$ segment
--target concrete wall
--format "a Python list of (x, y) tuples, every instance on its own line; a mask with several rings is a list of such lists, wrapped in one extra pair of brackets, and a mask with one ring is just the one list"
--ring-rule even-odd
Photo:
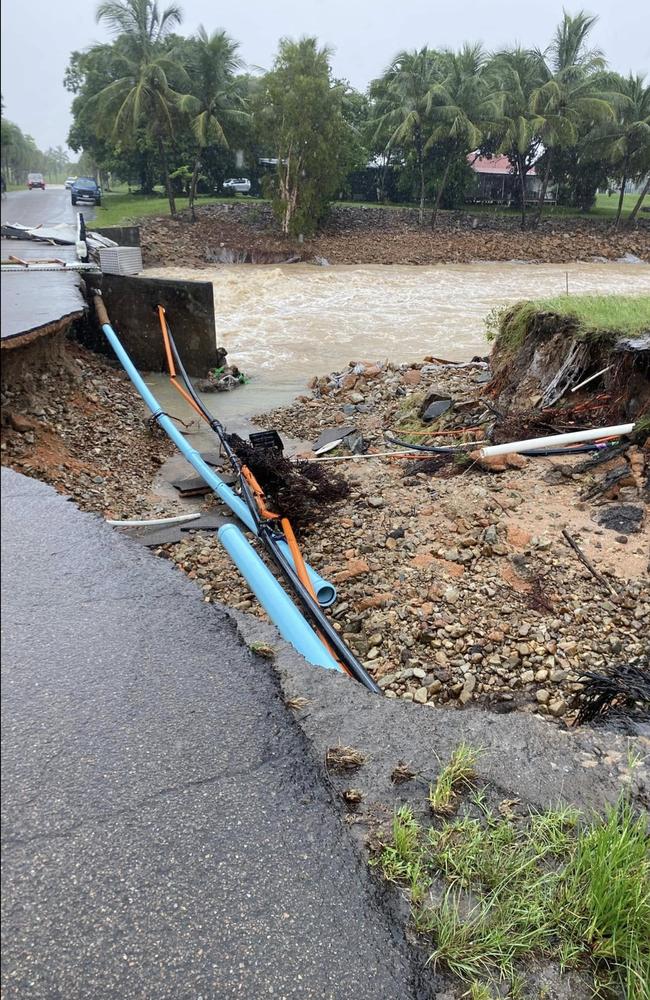
[(91, 230), (116, 242), (118, 246), (135, 247), (140, 246), (140, 230), (138, 226), (119, 226), (100, 228), (95, 227), (92, 223), (88, 226)]
[[(100, 279), (92, 279), (100, 285), (112, 324), (137, 367), (144, 371), (166, 371), (166, 363), (157, 310), (158, 303), (167, 310), (168, 321), (185, 367), (192, 377), (205, 377), (209, 369), (217, 365), (214, 305), (212, 283), (204, 282), (158, 279), (104, 274)], [(112, 354), (92, 317), (79, 338), (90, 348), (99, 352)]]

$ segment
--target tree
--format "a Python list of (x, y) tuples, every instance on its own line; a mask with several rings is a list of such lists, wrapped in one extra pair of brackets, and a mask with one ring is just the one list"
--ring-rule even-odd
[(162, 44), (174, 26), (182, 21), (181, 9), (176, 5), (171, 5), (160, 12), (156, 0), (108, 0), (99, 4), (96, 14), (97, 22), (104, 21), (117, 36), (123, 36), (125, 44), (120, 54), (122, 75), (100, 91), (96, 99), (98, 111), (113, 116), (113, 139), (125, 134), (133, 144), (137, 139), (138, 131), (144, 128), (152, 134), (158, 147), (171, 214), (175, 214), (176, 209), (165, 143), (174, 136), (173, 109), (180, 95), (170, 87), (169, 76), (181, 76), (186, 79), (185, 71), (174, 61), (173, 51), (168, 51)]
[(311, 234), (326, 215), (330, 201), (346, 172), (345, 139), (348, 128), (342, 113), (344, 88), (331, 79), (328, 48), (319, 48), (316, 38), (303, 38), (296, 42), (286, 39), (281, 40), (273, 68), (263, 79), (256, 112), (256, 120), (260, 136), (273, 148), (277, 162), (274, 207), (284, 234)]
[(46, 161), (45, 156), (38, 148), (33, 138), (23, 133), (19, 126), (2, 116), (1, 124), (2, 173), (8, 181), (24, 182), (28, 172), (33, 171), (43, 172), (46, 168)]
[(613, 110), (606, 94), (598, 88), (599, 73), (604, 67), (604, 59), (600, 50), (586, 48), (588, 37), (598, 18), (581, 12), (573, 16), (564, 11), (563, 18), (544, 56), (543, 71), (547, 79), (531, 96), (531, 109), (538, 117), (538, 129), (545, 148), (543, 181), (541, 186), (535, 224), (539, 223), (542, 214), (554, 156), (558, 151), (576, 145), (581, 135), (596, 122), (613, 118)]
[(545, 70), (543, 59), (539, 52), (518, 47), (497, 54), (490, 63), (488, 71), (495, 87), (495, 96), (500, 101), (500, 147), (506, 154), (515, 170), (520, 186), (519, 197), (521, 205), (521, 229), (526, 227), (526, 176), (536, 160), (541, 143), (540, 128), (544, 121), (533, 109), (533, 96), (544, 82)]
[(441, 81), (432, 85), (427, 96), (427, 111), (431, 118), (429, 137), (425, 146), (425, 151), (438, 143), (442, 146), (446, 155), (445, 168), (437, 189), (436, 200), (431, 220), (432, 228), (435, 224), (445, 186), (454, 161), (465, 157), (480, 144), (483, 134), (493, 128), (497, 113), (495, 101), (487, 91), (483, 74), (486, 63), (486, 57), (480, 45), (465, 45), (459, 53), (445, 52), (441, 54), (440, 60), (443, 77)]
[(420, 50), (411, 52), (402, 51), (395, 58), (385, 73), (380, 83), (375, 82), (374, 89), (378, 99), (379, 116), (375, 133), (387, 135), (386, 154), (390, 156), (390, 151), (397, 145), (414, 154), (419, 182), (419, 222), (423, 225), (426, 190), (425, 169), (425, 147), (430, 131), (430, 94), (434, 85), (440, 81), (439, 54), (425, 47)]
[[(588, 138), (588, 142), (594, 154), (606, 156), (611, 164), (611, 172), (620, 183), (619, 199), (614, 227), (618, 228), (622, 213), (626, 184), (632, 178), (644, 179), (650, 170), (650, 86), (642, 75), (630, 75), (625, 78), (615, 74), (610, 74), (607, 81), (612, 91), (615, 113), (613, 120), (601, 126), (596, 126)], [(637, 205), (633, 213), (634, 219), (641, 205)]]
[(645, 183), (633, 208), (627, 220), (627, 224), (632, 227), (640, 210), (645, 198), (650, 190), (650, 172), (646, 178)]
[(228, 123), (245, 114), (242, 99), (236, 88), (235, 73), (242, 65), (242, 60), (236, 56), (238, 45), (223, 31), (216, 31), (210, 37), (200, 25), (195, 42), (195, 56), (193, 64), (189, 70), (191, 92), (182, 96), (179, 101), (179, 108), (190, 116), (192, 130), (196, 141), (197, 151), (190, 187), (189, 204), (194, 220), (194, 202), (202, 155), (209, 145), (220, 145), (227, 148), (229, 144), (226, 133)]

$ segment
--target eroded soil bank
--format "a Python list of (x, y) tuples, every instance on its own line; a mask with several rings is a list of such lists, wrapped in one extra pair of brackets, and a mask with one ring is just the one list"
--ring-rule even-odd
[(156, 472), (174, 450), (165, 436), (150, 425), (141, 402), (125, 373), (102, 356), (93, 353), (61, 335), (34, 343), (32, 347), (15, 349), (3, 357), (1, 462), (31, 477), (43, 480), (70, 497), (84, 510), (96, 511), (107, 517), (130, 518), (161, 515), (162, 511), (179, 513), (180, 508), (173, 502), (165, 501), (163, 506), (151, 493), (151, 485)]
[(153, 266), (163, 263), (198, 267), (221, 261), (227, 262), (274, 263), (290, 260), (312, 261), (325, 259), (331, 264), (428, 264), (449, 262), (500, 261), (519, 260), (554, 263), (600, 259), (614, 260), (630, 255), (650, 261), (650, 226), (643, 219), (635, 229), (613, 232), (611, 224), (589, 219), (546, 219), (538, 230), (520, 231), (517, 219), (489, 214), (442, 213), (435, 230), (417, 225), (417, 213), (408, 210), (334, 206), (328, 224), (319, 235), (302, 243), (284, 238), (277, 230), (268, 203), (236, 201), (231, 205), (220, 204), (199, 208), (195, 224), (183, 212), (176, 219), (158, 218), (144, 220), (141, 227), (144, 263)]

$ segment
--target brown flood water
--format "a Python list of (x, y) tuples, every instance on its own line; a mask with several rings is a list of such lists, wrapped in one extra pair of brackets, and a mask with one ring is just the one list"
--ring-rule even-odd
[(351, 360), (415, 361), (428, 354), (460, 361), (488, 352), (484, 320), (492, 308), (524, 298), (565, 295), (568, 281), (569, 294), (650, 294), (650, 265), (613, 263), (583, 263), (556, 265), (496, 262), (458, 265), (340, 265), (321, 267), (313, 265), (226, 265), (202, 270), (168, 267), (146, 270), (147, 276), (207, 280), (214, 285), (217, 343), (228, 350), (230, 361), (251, 376), (251, 383), (243, 389), (211, 398), (213, 406), (224, 417), (246, 415), (287, 402), (303, 389), (310, 376), (340, 369)]

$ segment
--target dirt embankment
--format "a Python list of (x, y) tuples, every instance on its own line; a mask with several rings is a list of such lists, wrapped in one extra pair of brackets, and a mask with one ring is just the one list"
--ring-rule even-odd
[(521, 232), (514, 218), (460, 213), (443, 213), (435, 230), (417, 225), (417, 214), (410, 210), (374, 209), (334, 207), (327, 227), (316, 237), (303, 243), (286, 239), (277, 229), (268, 203), (236, 202), (231, 205), (211, 205), (198, 210), (195, 224), (183, 213), (175, 219), (158, 218), (142, 221), (143, 257), (147, 265), (170, 264), (199, 267), (223, 261), (270, 263), (292, 260), (314, 261), (325, 260), (332, 264), (424, 264), (519, 260), (542, 263), (619, 259), (629, 254), (650, 261), (650, 226), (644, 221), (637, 229), (613, 232), (611, 224), (593, 220), (563, 219), (543, 222), (539, 229)]
[(151, 496), (151, 486), (156, 470), (174, 450), (162, 433), (148, 425), (140, 400), (124, 372), (110, 365), (107, 360), (60, 336), (29, 347), (12, 351), (11, 363), (3, 366), (2, 403), (2, 462), (29, 476), (43, 480), (73, 499), (82, 509), (96, 511), (108, 517), (136, 518), (160, 513), (160, 507)]

